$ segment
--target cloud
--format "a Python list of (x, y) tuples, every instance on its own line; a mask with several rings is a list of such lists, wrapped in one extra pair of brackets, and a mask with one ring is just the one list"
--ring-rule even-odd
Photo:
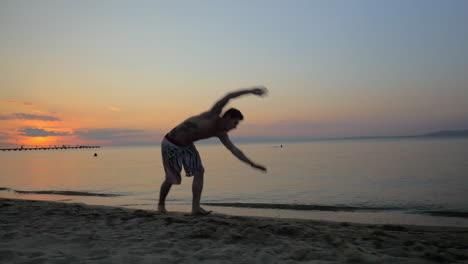
[(20, 130), (19, 129), (20, 135), (28, 137), (39, 137), (58, 136), (67, 136), (71, 135), (70, 133), (66, 132), (60, 132), (50, 131), (42, 129), (34, 128), (24, 128)]
[(0, 100), (0, 104), (10, 104), (19, 105), (32, 106), (36, 106), (36, 105), (30, 102), (21, 101), (7, 100)]
[(11, 116), (3, 114), (0, 114), (0, 120), (10, 120), (14, 118), (11, 118)]
[(309, 130), (313, 131), (314, 130), (335, 129), (339, 128), (353, 125), (353, 122), (318, 122), (296, 121), (279, 121), (274, 123), (264, 124), (245, 124), (245, 128), (250, 130), (269, 131), (276, 131), (299, 130)]
[(79, 131), (75, 132), (75, 135), (78, 135), (86, 139), (95, 140), (110, 140), (130, 138), (139, 137), (144, 136), (144, 131), (142, 130), (115, 129), (110, 129), (106, 128), (107, 129), (92, 129), (84, 131)]
[(0, 120), (7, 120), (14, 119), (10, 116), (12, 115), (0, 114)]
[(0, 114), (0, 120), (33, 120), (52, 121), (61, 121), (61, 119), (57, 117), (45, 115), (40, 115), (21, 113), (13, 113), (11, 114)]
[(108, 109), (111, 111), (117, 112), (122, 110), (120, 109), (122, 108), (110, 106)]
[(9, 134), (4, 132), (0, 132), (0, 140), (7, 139), (11, 138), (10, 137)]
[(286, 136), (297, 137), (320, 138), (356, 136), (363, 136), (389, 134), (388, 128), (385, 129), (382, 122), (378, 123), (374, 123), (367, 121), (308, 121), (294, 120), (290, 121), (286, 120), (265, 124), (246, 124), (242, 127), (244, 132), (237, 136), (248, 136), (271, 137)]

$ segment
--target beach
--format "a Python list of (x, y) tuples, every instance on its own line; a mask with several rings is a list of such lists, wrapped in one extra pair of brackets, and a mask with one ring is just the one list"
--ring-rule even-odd
[(0, 263), (7, 263), (354, 263), (468, 263), (468, 228), (452, 227), (437, 227), (398, 225), (377, 225), (292, 219), (233, 216), (214, 213), (208, 216), (195, 217), (186, 212), (173, 212), (162, 214), (156, 211), (72, 203), (10, 199), (1, 198), (0, 203)]

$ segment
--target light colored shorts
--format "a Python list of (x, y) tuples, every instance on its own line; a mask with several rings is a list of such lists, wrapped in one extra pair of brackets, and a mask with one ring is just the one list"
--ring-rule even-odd
[(161, 145), (161, 149), (163, 164), (165, 172), (166, 182), (177, 185), (181, 184), (181, 176), (182, 166), (184, 169), (187, 177), (193, 176), (196, 172), (203, 172), (204, 170), (199, 153), (196, 148), (194, 144), (186, 146), (181, 146), (171, 142), (172, 140), (167, 136), (162, 140)]

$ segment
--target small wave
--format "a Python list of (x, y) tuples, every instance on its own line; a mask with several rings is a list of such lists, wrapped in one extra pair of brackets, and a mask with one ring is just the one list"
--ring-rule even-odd
[(120, 194), (98, 193), (97, 193), (78, 191), (65, 191), (55, 190), (35, 191), (27, 191), (11, 189), (11, 188), (0, 187), (0, 190), (12, 191), (21, 194), (47, 194), (58, 195), (79, 196), (93, 196), (104, 197), (108, 197), (123, 196)]
[(424, 211), (421, 213), (428, 214), (434, 216), (438, 216), (453, 217), (457, 217), (468, 218), (468, 212), (462, 211)]
[(210, 206), (233, 207), (247, 208), (264, 209), (280, 209), (289, 210), (312, 211), (323, 211), (346, 212), (362, 212), (366, 211), (368, 212), (391, 211), (401, 211), (409, 213), (423, 214), (427, 214), (432, 216), (455, 217), (468, 218), (468, 211), (454, 211), (432, 210), (424, 210), (412, 208), (396, 207), (368, 207), (346, 206), (331, 206), (317, 205), (295, 204), (279, 204), (257, 203), (204, 203), (202, 204)]
[(139, 206), (151, 206), (155, 204), (119, 204), (121, 205), (116, 205), (119, 206), (124, 207)]
[(278, 204), (256, 203), (202, 203), (210, 206), (235, 207), (251, 208), (268, 209), (278, 209), (295, 210), (310, 211), (314, 210), (319, 211), (351, 211), (349, 212), (356, 211), (382, 211), (401, 210), (404, 208), (394, 207), (365, 207), (343, 206), (333, 206), (315, 205), (293, 204)]

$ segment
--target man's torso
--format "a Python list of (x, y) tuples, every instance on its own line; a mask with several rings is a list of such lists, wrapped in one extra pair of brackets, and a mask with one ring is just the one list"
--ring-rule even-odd
[(173, 140), (179, 144), (184, 145), (189, 145), (198, 140), (212, 137), (217, 136), (220, 132), (217, 128), (218, 121), (220, 117), (215, 115), (211, 115), (208, 113), (202, 113), (202, 114), (195, 116), (189, 118), (171, 130), (168, 134)]

